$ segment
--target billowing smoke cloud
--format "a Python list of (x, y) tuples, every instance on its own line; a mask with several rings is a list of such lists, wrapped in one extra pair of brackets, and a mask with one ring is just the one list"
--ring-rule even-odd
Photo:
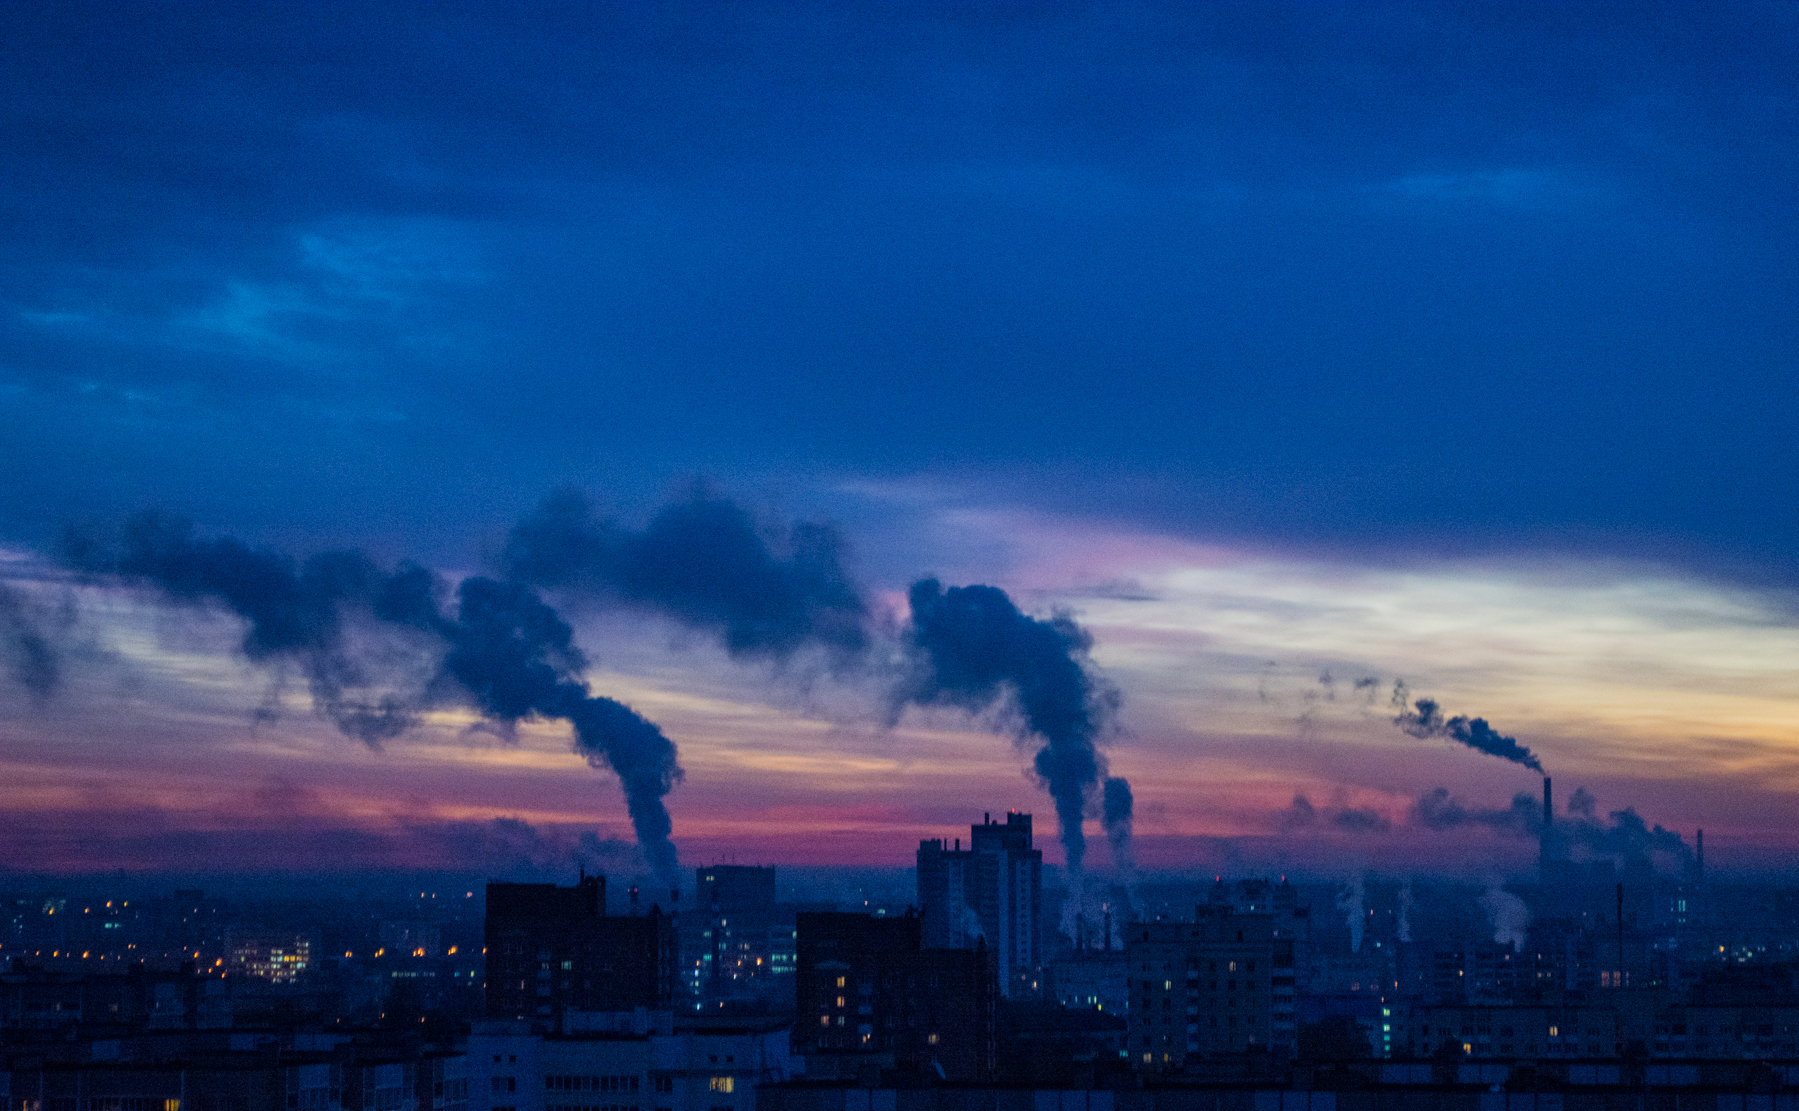
[(62, 682), (62, 669), (59, 654), (44, 627), (42, 616), (34, 612), (29, 600), (18, 591), (0, 582), (0, 659), (4, 659), (6, 671), (27, 693), (33, 701), (41, 704), (55, 694)]
[(415, 721), (417, 699), (392, 690), (402, 669), (387, 652), (370, 656), (349, 630), (355, 622), (424, 624), (423, 614), (436, 614), (432, 578), (420, 568), (407, 567), (385, 574), (359, 553), (335, 552), (318, 555), (300, 565), (275, 553), (253, 550), (233, 539), (195, 540), (186, 523), (147, 513), (129, 521), (116, 544), (85, 535), (70, 535), (65, 550), (70, 562), (82, 571), (115, 574), (129, 582), (152, 586), (171, 599), (192, 604), (218, 603), (247, 622), (241, 649), (250, 660), (270, 666), (297, 664), (305, 671), (317, 709), (347, 734), (374, 744), (407, 730)]
[(763, 528), (736, 503), (701, 490), (659, 512), (641, 532), (599, 518), (580, 493), (566, 490), (551, 496), (511, 532), (503, 559), (505, 577), (549, 589), (574, 591), (603, 602), (646, 608), (717, 636), (733, 655), (781, 657), (814, 644), (852, 655), (867, 648), (866, 604), (843, 564), (844, 544), (830, 525), (803, 522), (783, 531)]
[[(1623, 863), (1648, 862), (1654, 854), (1666, 854), (1684, 862), (1691, 853), (1679, 832), (1648, 824), (1632, 807), (1610, 812), (1607, 822), (1598, 819), (1596, 800), (1585, 788), (1577, 788), (1568, 799), (1566, 816), (1556, 818), (1555, 830), (1558, 842), (1592, 857), (1611, 856)], [(1471, 827), (1483, 827), (1521, 838), (1538, 838), (1543, 832), (1543, 815), (1540, 801), (1528, 794), (1516, 794), (1507, 809), (1473, 808), (1454, 798), (1446, 788), (1436, 788), (1419, 795), (1408, 816), (1413, 826), (1441, 832)]]
[(443, 660), (443, 672), (473, 696), (479, 711), (508, 725), (533, 715), (566, 719), (574, 726), (576, 750), (595, 768), (609, 767), (619, 776), (637, 839), (660, 882), (678, 887), (679, 875), (670, 819), (662, 800), (681, 777), (674, 746), (657, 727), (620, 702), (591, 695), (579, 676), (587, 661), (572, 641), (572, 629), (527, 586), (474, 577), (460, 583), (458, 620), (436, 619), (437, 628), (452, 647)]
[(1658, 825), (1651, 826), (1631, 807), (1609, 813), (1609, 822), (1603, 823), (1588, 815), (1572, 816), (1556, 823), (1566, 843), (1596, 856), (1612, 856), (1624, 863), (1647, 863), (1653, 854), (1668, 854), (1685, 863), (1690, 856), (1690, 850), (1679, 833)]
[(1109, 843), (1113, 861), (1120, 882), (1128, 888), (1134, 874), (1132, 847), (1134, 801), (1129, 782), (1121, 777), (1109, 777), (1103, 782), (1102, 823)]
[(1301, 794), (1295, 796), (1289, 807), (1280, 813), (1280, 824), (1286, 831), (1297, 831), (1315, 828), (1333, 829), (1340, 832), (1355, 834), (1381, 833), (1391, 829), (1391, 821), (1383, 814), (1373, 808), (1334, 806), (1320, 808), (1311, 803), (1307, 797)]
[(1024, 722), (1022, 741), (1033, 736), (1044, 741), (1032, 764), (1053, 798), (1074, 899), (1078, 898), (1086, 844), (1081, 825), (1087, 798), (1099, 785), (1105, 766), (1095, 744), (1118, 703), (1116, 692), (1092, 674), (1086, 658), (1092, 639), (1070, 618), (1062, 614), (1045, 621), (1022, 614), (1001, 589), (984, 585), (944, 588), (936, 579), (915, 582), (909, 593), (911, 620), (905, 639), (914, 666), (896, 694), (896, 704), (950, 704), (978, 713), (1009, 693), (1015, 697)]
[(1412, 806), (1409, 817), (1412, 825), (1440, 832), (1470, 826), (1481, 826), (1521, 837), (1538, 835), (1542, 822), (1540, 805), (1528, 794), (1516, 794), (1507, 809), (1490, 809), (1469, 807), (1452, 797), (1448, 789), (1439, 787), (1423, 793)]
[(1380, 813), (1370, 808), (1339, 808), (1329, 812), (1328, 819), (1336, 828), (1349, 832), (1360, 833), (1371, 833), (1384, 832), (1390, 828), (1390, 820)]
[[(506, 578), (611, 604), (642, 607), (716, 635), (733, 655), (781, 658), (806, 648), (823, 647), (844, 663), (867, 664), (871, 645), (867, 602), (844, 565), (844, 545), (834, 529), (822, 524), (800, 524), (784, 530), (760, 525), (739, 505), (703, 489), (659, 512), (641, 532), (599, 518), (586, 498), (571, 490), (554, 494), (511, 532), (503, 560)], [(1066, 616), (1044, 621), (1021, 614), (1002, 590), (987, 586), (949, 588), (927, 579), (911, 587), (912, 621), (903, 634), (904, 673), (891, 697), (894, 706), (948, 704), (979, 712), (1009, 692), (1016, 696), (1027, 734), (1045, 742), (1032, 765), (1053, 796), (1070, 871), (1078, 876), (1085, 856), (1080, 816), (1106, 770), (1094, 744), (1117, 698), (1087, 667), (1088, 635)], [(1130, 871), (1130, 788), (1120, 779), (1102, 798), (1104, 823), (1122, 872)]]
[(1301, 830), (1311, 828), (1318, 823), (1319, 817), (1316, 809), (1305, 795), (1296, 795), (1287, 810), (1282, 812), (1280, 820), (1283, 829), (1292, 830)]
[(504, 878), (559, 879), (577, 867), (589, 871), (614, 872), (641, 867), (637, 847), (626, 841), (602, 838), (591, 829), (578, 831), (559, 827), (537, 827), (516, 817), (498, 817), (484, 821), (414, 822), (405, 830), (407, 840), (433, 858), (453, 862), (459, 868)]
[[(454, 616), (444, 612), (445, 584), (427, 570), (410, 564), (385, 573), (360, 553), (334, 551), (300, 563), (226, 539), (196, 541), (187, 525), (149, 514), (132, 521), (116, 545), (73, 536), (66, 550), (71, 562), (87, 572), (113, 574), (189, 604), (220, 604), (247, 622), (241, 650), (252, 660), (271, 667), (295, 662), (305, 670), (317, 709), (342, 731), (373, 745), (406, 731), (425, 707), (453, 702), (470, 706), (506, 730), (528, 717), (565, 718), (574, 727), (576, 748), (594, 767), (608, 766), (619, 775), (640, 845), (659, 878), (673, 885), (679, 878), (664, 797), (681, 775), (674, 746), (659, 729), (619, 702), (591, 695), (579, 676), (586, 664), (569, 627), (529, 586), (473, 577), (456, 587)], [(433, 663), (422, 677), (395, 663), (391, 653), (372, 651), (353, 632), (363, 626), (410, 644)]]
[[(702, 489), (659, 512), (642, 531), (601, 519), (578, 493), (557, 493), (511, 532), (500, 579), (473, 577), (452, 588), (424, 568), (408, 565), (385, 571), (358, 552), (331, 552), (300, 562), (228, 539), (197, 540), (184, 525), (151, 515), (135, 519), (115, 542), (71, 535), (65, 551), (71, 565), (151, 587), (180, 602), (220, 605), (246, 621), (242, 652), (278, 675), (296, 668), (304, 675), (318, 712), (347, 734), (374, 745), (408, 730), (427, 706), (453, 702), (472, 706), (503, 732), (529, 716), (567, 718), (583, 755), (618, 772), (644, 850), (660, 873), (675, 867), (663, 797), (680, 776), (672, 744), (653, 726), (619, 703), (592, 696), (579, 677), (586, 664), (566, 624), (538, 591), (559, 591), (588, 602), (643, 608), (716, 636), (733, 655), (781, 660), (806, 649), (825, 649), (842, 665), (892, 675), (889, 664), (876, 662), (868, 605), (844, 566), (842, 541), (828, 525), (764, 528), (737, 504)], [(1053, 798), (1069, 870), (1078, 881), (1084, 862), (1083, 811), (1098, 801), (1121, 868), (1130, 867), (1129, 787), (1122, 781), (1098, 798), (1106, 766), (1095, 745), (1119, 703), (1116, 692), (1093, 674), (1087, 656), (1091, 638), (1068, 616), (1040, 620), (1020, 613), (1003, 591), (986, 585), (948, 588), (926, 579), (911, 587), (911, 623), (900, 633), (898, 675), (889, 692), (890, 705), (954, 705), (977, 713), (1011, 697), (1022, 715), (1018, 741), (1042, 740), (1032, 765)]]
[(1516, 895), (1505, 891), (1496, 880), (1490, 883), (1486, 891), (1477, 901), (1486, 910), (1494, 925), (1494, 941), (1520, 950), (1526, 945), (1530, 914), (1527, 904)]
[(1403, 683), (1395, 683), (1392, 700), (1399, 710), (1394, 723), (1410, 735), (1421, 738), (1447, 737), (1465, 745), (1542, 773), (1543, 769), (1537, 757), (1511, 737), (1505, 736), (1492, 729), (1484, 719), (1461, 716), (1445, 719), (1437, 702), (1427, 699), (1419, 699), (1411, 706), (1407, 706), (1407, 693)]

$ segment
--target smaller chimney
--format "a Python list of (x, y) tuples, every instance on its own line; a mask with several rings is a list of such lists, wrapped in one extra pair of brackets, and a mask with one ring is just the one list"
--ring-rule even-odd
[(1111, 949), (1111, 913), (1108, 905), (1104, 915), (1104, 942), (1103, 946), (1104, 950), (1109, 952)]
[(1697, 878), (1700, 883), (1705, 882), (1705, 865), (1704, 850), (1703, 829), (1698, 829), (1696, 835), (1696, 854)]
[(630, 909), (633, 914), (637, 913), (639, 906), (639, 889), (637, 885), (632, 885), (629, 889), (629, 903)]
[(1614, 977), (1614, 987), (1623, 987), (1625, 973), (1624, 905), (1624, 885), (1619, 882), (1616, 886), (1616, 907), (1617, 925), (1618, 969)]

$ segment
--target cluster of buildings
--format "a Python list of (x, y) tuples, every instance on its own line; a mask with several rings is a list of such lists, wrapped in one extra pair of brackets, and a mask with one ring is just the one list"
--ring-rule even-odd
[(1027, 813), (973, 824), (969, 837), (920, 843), (912, 907), (866, 911), (779, 900), (774, 869), (723, 865), (696, 869), (693, 897), (662, 905), (583, 873), (574, 885), (497, 883), (441, 901), (430, 893), (359, 923), (254, 923), (184, 891), (147, 916), (125, 904), (34, 903), (0, 924), (0, 951), (16, 953), (0, 976), (0, 1106), (10, 1111), (424, 1111), (963, 1111), (1174, 1111), (1178, 1108), (1465, 1107), (1707, 1106), (1799, 1108), (1799, 961), (1798, 897), (1781, 890), (1713, 889), (1700, 866), (1675, 879), (1546, 850), (1536, 882), (1485, 889), (1372, 880), (1313, 887), (1261, 879), (1154, 885), (1074, 901), (1047, 883)]

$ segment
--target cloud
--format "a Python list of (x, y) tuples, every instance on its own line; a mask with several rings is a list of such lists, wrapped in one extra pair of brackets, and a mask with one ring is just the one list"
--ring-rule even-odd
[(1383, 813), (1371, 807), (1328, 806), (1323, 808), (1315, 807), (1305, 795), (1296, 795), (1289, 807), (1279, 815), (1279, 825), (1284, 831), (1295, 832), (1314, 829), (1335, 831), (1355, 835), (1385, 833), (1391, 831), (1392, 823)]
[(1594, 187), (1558, 171), (1538, 169), (1510, 168), (1494, 170), (1475, 170), (1452, 173), (1420, 173), (1397, 178), (1383, 186), (1387, 194), (1412, 200), (1449, 204), (1473, 204), (1505, 209), (1521, 209), (1564, 205), (1578, 201), (1597, 200)]

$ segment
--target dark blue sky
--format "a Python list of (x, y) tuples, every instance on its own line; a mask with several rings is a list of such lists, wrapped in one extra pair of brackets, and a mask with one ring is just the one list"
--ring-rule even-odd
[(308, 546), (351, 542), (463, 561), (555, 484), (574, 482), (633, 513), (685, 476), (708, 475), (804, 512), (860, 513), (840, 483), (923, 479), (985, 502), (1130, 521), (1164, 531), (1376, 554), (1568, 549), (1673, 558), (1698, 568), (1790, 583), (1794, 578), (1799, 252), (1799, 10), (1791, 5), (506, 5), (149, 5), (10, 4), (0, 16), (0, 411), (0, 539), (39, 547), (59, 524), (159, 504), (214, 528)]

